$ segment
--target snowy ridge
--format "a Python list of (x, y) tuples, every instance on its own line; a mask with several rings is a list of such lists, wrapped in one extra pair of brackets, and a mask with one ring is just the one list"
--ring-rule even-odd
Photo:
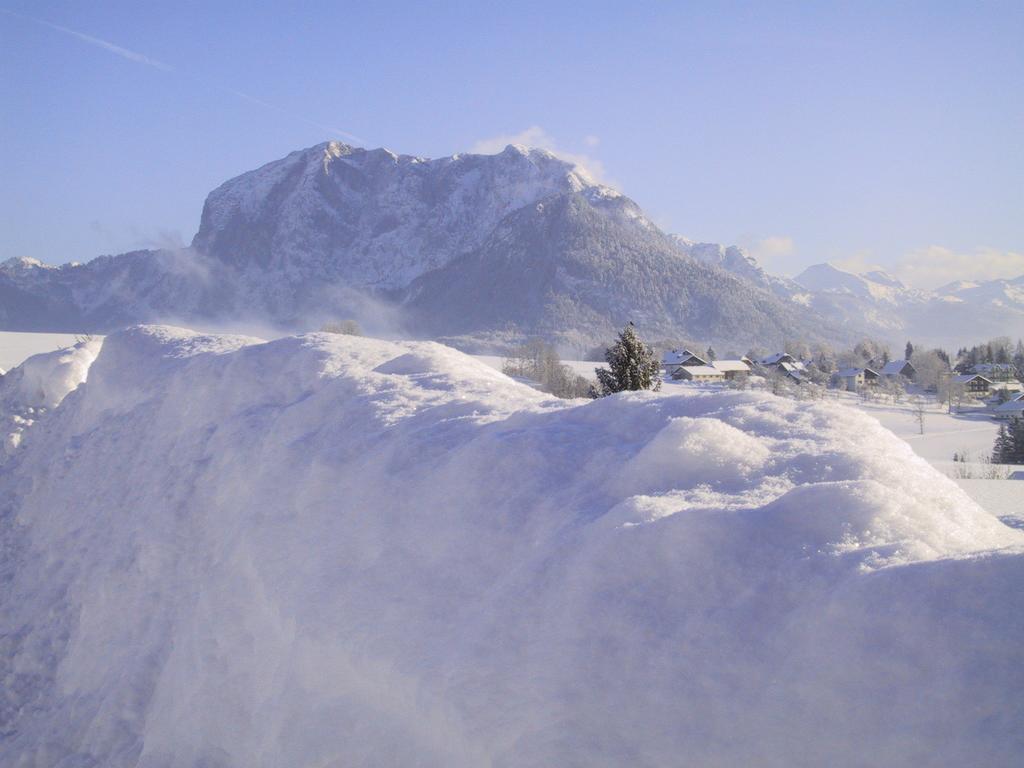
[(591, 182), (570, 164), (545, 151), (510, 145), (495, 157), (468, 154), (430, 160), (379, 149), (367, 151), (334, 141), (297, 152), (229, 181), (208, 195), (200, 228), (193, 243), (197, 249), (226, 261), (323, 273), (325, 277), (343, 277), (354, 287), (402, 288), (418, 276), (479, 245), (500, 220), (513, 211), (555, 194), (585, 193), (594, 200), (618, 197), (618, 193)]
[(999, 524), (871, 417), (834, 404), (809, 405), (751, 393), (628, 394), (596, 401), (556, 402), (443, 345), (317, 334), (268, 342), (143, 326), (110, 336), (81, 386), (35, 425), (0, 480), (3, 589), (0, 593), (0, 763), (63, 765), (637, 766), (692, 764), (862, 765), (864, 744), (885, 765), (1011, 765), (1020, 749), (1024, 534)]

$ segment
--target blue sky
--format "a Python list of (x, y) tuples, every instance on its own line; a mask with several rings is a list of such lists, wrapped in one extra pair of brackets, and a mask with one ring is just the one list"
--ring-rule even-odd
[(355, 143), (430, 157), (495, 145), (497, 137), (520, 137), (578, 157), (641, 205), (663, 228), (695, 239), (746, 245), (773, 270), (791, 275), (808, 264), (829, 259), (853, 266), (883, 265), (915, 284), (1024, 274), (1024, 3), (527, 3), (303, 3), (300, 10), (237, 2), (0, 2), (0, 228), (0, 258), (31, 256), (55, 263), (192, 239), (205, 195), (224, 180), (302, 147), (349, 134)]

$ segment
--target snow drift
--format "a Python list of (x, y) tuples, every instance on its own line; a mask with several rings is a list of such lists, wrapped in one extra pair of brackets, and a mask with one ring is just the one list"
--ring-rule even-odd
[(97, 355), (102, 342), (98, 340), (84, 339), (70, 346), (52, 351), (33, 355), (5, 375), (0, 369), (0, 432), (3, 438), (3, 450), (0, 454), (0, 464), (5, 454), (13, 453), (17, 448), (24, 432), (42, 412), (59, 404), (65, 396), (85, 380), (90, 366)]
[(58, 766), (320, 766), (1015, 765), (1024, 754), (1023, 533), (1001, 525), (870, 417), (832, 404), (810, 405), (748, 393), (621, 395), (593, 402), (556, 402), (445, 346), (316, 334), (268, 342), (146, 326), (108, 337), (84, 384), (36, 424), (0, 475), (2, 579), (0, 602), (0, 764)]

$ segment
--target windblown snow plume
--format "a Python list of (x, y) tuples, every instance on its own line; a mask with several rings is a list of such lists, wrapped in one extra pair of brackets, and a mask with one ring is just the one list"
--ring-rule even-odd
[(1024, 534), (1001, 525), (870, 417), (832, 404), (809, 405), (749, 393), (620, 395), (592, 402), (554, 401), (447, 347), (323, 334), (263, 342), (146, 326), (108, 337), (84, 384), (38, 422), (1, 475), (0, 764), (54, 766), (701, 766), (1016, 765), (1024, 754), (1024, 593)]

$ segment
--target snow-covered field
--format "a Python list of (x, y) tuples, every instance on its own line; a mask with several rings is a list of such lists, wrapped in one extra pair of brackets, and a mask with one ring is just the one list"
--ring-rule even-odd
[[(999, 426), (982, 408), (967, 409), (962, 413), (948, 414), (946, 407), (930, 403), (925, 418), (923, 434), (908, 402), (898, 404), (866, 403), (851, 394), (838, 394), (840, 400), (868, 413), (910, 445), (916, 453), (927, 460), (940, 471), (955, 479), (957, 483), (973, 500), (1008, 524), (1024, 527), (1024, 480), (1005, 478), (1024, 476), (1024, 467), (1011, 465), (994, 467), (984, 461), (991, 453)], [(992, 472), (1006, 476), (1001, 479), (985, 479)], [(953, 462), (954, 454), (962, 458), (960, 462)]]
[(1024, 754), (1024, 533), (1000, 522), (874, 418), (836, 402), (806, 403), (747, 392), (671, 390), (573, 402), (554, 400), (442, 345), (318, 334), (269, 342), (150, 327), (108, 336), (83, 385), (35, 422), (0, 473), (0, 765), (86, 766), (706, 766), (1019, 765)]
[(55, 350), (61, 348), (69, 347), (75, 343), (76, 336), (69, 334), (14, 332), (0, 331), (0, 370), (9, 370), (22, 362), (31, 355)]

